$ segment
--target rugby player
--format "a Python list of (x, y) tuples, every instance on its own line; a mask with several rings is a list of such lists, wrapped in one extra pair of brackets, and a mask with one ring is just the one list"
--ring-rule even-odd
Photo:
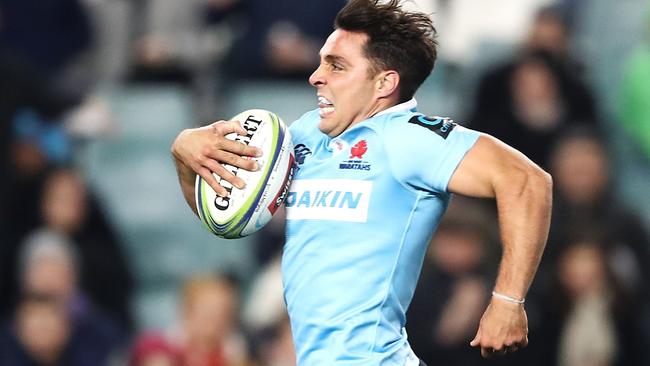
[[(493, 295), (470, 344), (486, 356), (513, 352), (528, 344), (528, 327), (524, 300), (535, 273), (546, 242), (550, 219), (552, 181), (549, 175), (516, 150), (490, 136), (461, 127), (449, 119), (418, 114), (414, 93), (432, 71), (436, 57), (435, 29), (428, 15), (403, 10), (397, 1), (351, 0), (336, 17), (334, 30), (320, 50), (320, 64), (308, 80), (315, 88), (318, 108), (308, 112), (290, 126), (299, 166), (287, 198), (287, 236), (282, 263), (284, 289), (299, 365), (416, 365), (420, 363), (410, 348), (405, 328), (405, 314), (414, 292), (428, 242), (453, 194), (496, 198), (503, 252)], [(202, 176), (221, 196), (226, 194), (211, 172), (239, 187), (245, 183), (221, 166), (226, 163), (250, 170), (258, 169), (256, 161), (242, 157), (259, 156), (257, 149), (223, 138), (231, 132), (245, 133), (236, 121), (219, 121), (209, 126), (182, 131), (172, 146), (182, 190), (188, 203), (196, 213), (193, 191), (196, 174)]]

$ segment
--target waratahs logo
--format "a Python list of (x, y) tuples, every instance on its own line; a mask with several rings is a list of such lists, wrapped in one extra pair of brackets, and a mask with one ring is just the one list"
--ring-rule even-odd
[(364, 154), (367, 152), (367, 144), (366, 140), (361, 140), (355, 144), (351, 149), (351, 154), (349, 158), (350, 159), (359, 158), (357, 159), (362, 159)]
[(339, 169), (359, 170), (370, 171), (371, 165), (367, 161), (363, 161), (363, 157), (368, 150), (368, 145), (366, 140), (360, 140), (352, 146), (350, 150), (350, 154), (349, 159), (339, 164)]

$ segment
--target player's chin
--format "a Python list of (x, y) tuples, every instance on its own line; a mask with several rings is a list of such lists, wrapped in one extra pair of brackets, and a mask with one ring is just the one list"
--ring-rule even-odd
[(330, 115), (330, 117), (321, 117), (320, 120), (318, 127), (320, 131), (326, 134), (328, 134), (332, 132), (335, 128), (335, 124), (333, 119)]

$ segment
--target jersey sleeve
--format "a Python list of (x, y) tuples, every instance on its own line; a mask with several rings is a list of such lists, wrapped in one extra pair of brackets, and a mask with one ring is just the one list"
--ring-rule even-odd
[(480, 136), (479, 132), (459, 126), (449, 119), (436, 117), (427, 117), (420, 115), (415, 115), (406, 120), (402, 119), (388, 121), (386, 128), (386, 136), (385, 143), (389, 165), (396, 179), (406, 186), (418, 190), (422, 190), (434, 193), (446, 193), (448, 184), (454, 172), (466, 154), (472, 147)]

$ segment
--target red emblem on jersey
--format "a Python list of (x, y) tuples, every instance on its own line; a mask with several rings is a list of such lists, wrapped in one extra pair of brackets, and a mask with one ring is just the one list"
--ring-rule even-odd
[(359, 159), (362, 159), (364, 154), (367, 152), (367, 144), (366, 140), (361, 140), (355, 144), (351, 149), (351, 154), (349, 158), (350, 159), (354, 159), (355, 157)]

